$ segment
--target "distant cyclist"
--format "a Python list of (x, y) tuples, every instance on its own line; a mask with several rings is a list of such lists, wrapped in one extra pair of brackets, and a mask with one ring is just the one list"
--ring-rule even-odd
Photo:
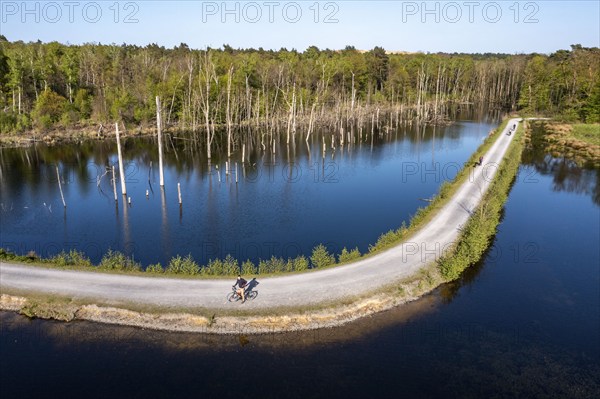
[(240, 276), (242, 275), (238, 275), (237, 278), (236, 282), (233, 286), (233, 288), (238, 287), (236, 291), (236, 292), (242, 299), (242, 303), (246, 302), (245, 301), (245, 288), (247, 285), (247, 281)]

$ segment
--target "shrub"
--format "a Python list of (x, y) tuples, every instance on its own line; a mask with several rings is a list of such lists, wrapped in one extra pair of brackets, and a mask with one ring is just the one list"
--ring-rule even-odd
[(328, 266), (336, 263), (335, 261), (335, 257), (328, 252), (326, 248), (323, 244), (319, 244), (318, 246), (314, 248), (312, 254), (310, 258), (311, 262), (313, 268), (318, 268)]
[(145, 270), (147, 273), (151, 273), (158, 274), (166, 272), (160, 263), (155, 263), (157, 264), (152, 264), (148, 266)]
[(418, 225), (425, 217), (428, 213), (427, 208), (425, 208), (419, 207), (414, 215), (411, 220), (411, 225)]
[(438, 195), (441, 199), (445, 199), (448, 195), (452, 187), (452, 186), (449, 181), (444, 181), (441, 185), (439, 191), (439, 195)]
[(384, 233), (380, 236), (375, 244), (369, 246), (369, 252), (373, 252), (384, 248), (395, 243), (399, 240), (399, 236), (398, 236), (396, 231), (392, 230), (387, 231), (389, 232)]
[(258, 268), (260, 274), (265, 274), (278, 272), (282, 272), (286, 270), (286, 265), (287, 265), (286, 261), (281, 258), (278, 258), (274, 256), (267, 260), (260, 260)]
[(353, 260), (361, 257), (361, 254), (357, 247), (356, 247), (350, 251), (349, 251), (344, 247), (341, 252), (342, 253), (338, 256), (338, 260), (340, 264), (341, 263), (349, 262)]
[(88, 119), (91, 115), (92, 111), (92, 107), (91, 100), (88, 90), (84, 89), (78, 89), (75, 96), (74, 104), (79, 113), (81, 119)]
[(300, 255), (293, 260), (293, 270), (296, 271), (303, 271), (307, 270), (309, 266), (309, 262), (307, 258), (305, 256), (301, 255)]
[(223, 267), (222, 274), (225, 275), (236, 275), (240, 273), (240, 269), (238, 261), (229, 254), (228, 254), (222, 263), (222, 269)]
[(273, 256), (270, 261), (272, 265), (274, 272), (284, 272), (286, 268), (287, 263), (284, 259), (275, 257)]
[(208, 264), (202, 269), (202, 273), (208, 275), (222, 275), (223, 273), (223, 264), (221, 260), (220, 259), (216, 259), (214, 260), (209, 260)]
[(403, 221), (400, 228), (396, 231), (396, 233), (399, 237), (400, 239), (404, 238), (404, 237), (408, 231), (408, 227), (407, 227), (405, 222)]
[(285, 267), (285, 272), (290, 272), (294, 271), (294, 267), (293, 260), (290, 258), (288, 258)]
[(0, 259), (7, 261), (25, 261), (27, 260), (25, 256), (15, 255), (17, 254), (4, 250), (6, 249), (1, 248), (0, 251)]
[(17, 118), (18, 114), (8, 111), (10, 112), (0, 112), (0, 133), (3, 134), (9, 133), (17, 129)]
[(54, 256), (49, 259), (50, 262), (57, 265), (58, 266), (63, 267), (69, 265), (70, 265), (70, 260), (67, 253), (63, 250), (58, 254)]
[(194, 261), (190, 254), (184, 258), (179, 255), (171, 259), (167, 267), (166, 272), (174, 274), (195, 275), (200, 272), (200, 268), (198, 264)]
[(50, 127), (59, 121), (67, 104), (67, 100), (65, 98), (51, 90), (45, 90), (38, 96), (33, 110), (31, 114), (37, 127), (46, 128)]
[(82, 252), (73, 249), (69, 251), (69, 257), (72, 265), (90, 267), (94, 266), (93, 265), (89, 258)]
[(67, 127), (79, 121), (79, 115), (76, 111), (72, 109), (65, 110), (61, 117), (60, 122), (63, 126)]
[(242, 263), (242, 267), (241, 274), (246, 275), (252, 275), (256, 274), (256, 266), (250, 260), (246, 260), (246, 261)]
[(104, 270), (134, 271), (141, 271), (142, 269), (140, 264), (136, 262), (131, 258), (118, 251), (112, 251), (110, 248), (107, 253), (103, 257), (98, 267), (99, 269)]
[(224, 260), (218, 259), (210, 260), (207, 266), (202, 269), (202, 273), (208, 275), (236, 275), (240, 273), (240, 267), (238, 261), (230, 255), (228, 254)]
[(49, 262), (57, 265), (62, 267), (67, 266), (82, 266), (91, 267), (92, 264), (88, 257), (83, 253), (73, 249), (68, 252), (62, 251), (58, 254), (52, 257), (48, 260)]

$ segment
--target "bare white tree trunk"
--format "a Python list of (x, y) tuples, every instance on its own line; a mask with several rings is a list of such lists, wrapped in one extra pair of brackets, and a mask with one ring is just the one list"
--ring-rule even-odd
[(60, 176), (59, 171), (58, 165), (56, 165), (56, 169), (58, 184), (61, 196), (62, 201), (63, 203), (63, 205), (66, 209), (66, 205), (62, 189), (61, 180)]
[(307, 132), (306, 142), (308, 142), (313, 128), (314, 113), (316, 105), (317, 105), (316, 102), (312, 105), (311, 112), (309, 121), (308, 134)]
[(232, 157), (231, 156), (231, 146), (232, 126), (230, 106), (231, 88), (232, 82), (233, 66), (231, 66), (229, 70), (228, 76), (227, 91), (227, 104), (226, 108), (227, 130), (227, 144), (228, 158)]
[(116, 183), (115, 168), (113, 164), (112, 169), (112, 178), (114, 197), (116, 203), (118, 201)]
[(159, 166), (160, 186), (163, 187), (164, 185), (163, 158), (163, 142), (162, 138), (161, 117), (161, 106), (160, 97), (156, 96), (157, 121), (157, 130), (158, 142), (159, 162)]
[(116, 135), (117, 144), (118, 156), (119, 168), (121, 185), (122, 195), (126, 196), (125, 170), (124, 172), (122, 153), (121, 147), (118, 123), (115, 123)]

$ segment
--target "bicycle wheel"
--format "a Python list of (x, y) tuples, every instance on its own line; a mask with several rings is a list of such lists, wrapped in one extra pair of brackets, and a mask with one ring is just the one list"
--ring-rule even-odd
[(258, 292), (256, 291), (251, 291), (246, 294), (246, 298), (251, 300), (255, 299), (258, 295)]
[(231, 293), (227, 294), (227, 300), (230, 302), (234, 302), (238, 300), (239, 298), (239, 296), (235, 293), (233, 292), (229, 292)]

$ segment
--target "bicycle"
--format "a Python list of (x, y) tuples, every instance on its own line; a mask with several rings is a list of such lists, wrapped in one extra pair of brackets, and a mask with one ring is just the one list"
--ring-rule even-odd
[[(237, 292), (237, 291), (236, 286), (232, 287), (232, 292), (228, 293), (226, 297), (229, 302), (236, 302), (242, 299), (240, 295)], [(255, 299), (258, 295), (258, 291), (251, 290), (245, 292), (245, 296), (246, 300), (251, 300)]]

